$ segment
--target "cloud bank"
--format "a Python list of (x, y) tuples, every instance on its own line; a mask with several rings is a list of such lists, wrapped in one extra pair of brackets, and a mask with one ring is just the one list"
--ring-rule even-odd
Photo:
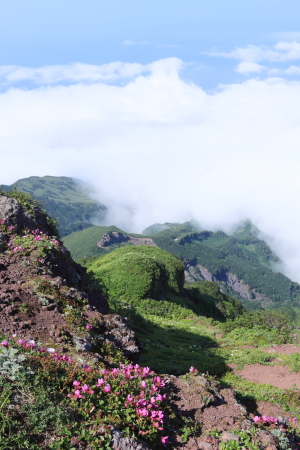
[[(215, 57), (221, 57), (229, 59), (235, 59), (240, 61), (236, 68), (237, 72), (247, 75), (250, 73), (259, 73), (269, 67), (259, 64), (260, 62), (271, 63), (270, 71), (274, 70), (273, 63), (279, 63), (283, 64), (291, 61), (300, 59), (300, 43), (295, 41), (291, 42), (282, 41), (278, 43), (271, 48), (266, 46), (249, 45), (245, 47), (238, 47), (234, 50), (229, 52), (219, 52), (215, 51), (206, 53), (210, 56)], [(292, 69), (295, 68), (300, 69), (298, 66), (292, 66), (288, 67), (282, 67), (277, 71), (287, 74), (295, 74), (298, 72)]]
[[(104, 66), (75, 65), (47, 67), (27, 70), (0, 68), (0, 72), (6, 81), (28, 77), (35, 82), (49, 84), (28, 89), (10, 87), (0, 95), (0, 150), (0, 183), (7, 184), (28, 176), (59, 175), (72, 176), (89, 182), (96, 186), (98, 199), (110, 207), (109, 222), (128, 230), (139, 232), (154, 222), (181, 222), (195, 218), (206, 229), (230, 231), (240, 220), (249, 218), (264, 233), (272, 237), (272, 245), (284, 262), (286, 273), (292, 278), (300, 282), (300, 243), (299, 236), (300, 214), (298, 206), (300, 187), (300, 83), (279, 78), (250, 79), (242, 83), (222, 86), (213, 93), (207, 93), (200, 87), (183, 81), (180, 77), (181, 61), (174, 57), (147, 65), (114, 63)], [(110, 84), (124, 69), (130, 79), (122, 85)], [(72, 80), (71, 86), (59, 83), (67, 80)]]

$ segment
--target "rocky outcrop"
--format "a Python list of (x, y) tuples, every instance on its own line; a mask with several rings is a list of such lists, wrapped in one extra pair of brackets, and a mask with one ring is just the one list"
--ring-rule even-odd
[[(170, 432), (170, 447), (175, 449), (190, 450), (195, 450), (201, 448), (212, 450), (219, 450), (219, 444), (222, 438), (217, 439), (207, 434), (211, 431), (216, 429), (220, 433), (228, 432), (234, 428), (243, 429), (245, 421), (247, 421), (247, 412), (245, 407), (239, 403), (232, 389), (221, 389), (218, 383), (196, 373), (179, 377), (167, 375), (164, 377), (165, 387), (165, 392), (168, 396), (171, 409), (174, 415), (170, 414), (168, 421), (168, 425)], [(202, 436), (198, 438), (190, 437), (187, 442), (183, 442), (183, 438), (175, 430), (173, 422), (178, 416), (195, 421), (195, 430), (198, 426), (197, 434)]]
[(134, 333), (128, 324), (126, 319), (116, 314), (109, 314), (103, 316), (105, 329), (104, 335), (107, 340), (115, 344), (117, 348), (121, 349), (124, 355), (133, 362), (137, 362), (139, 358), (141, 350), (141, 344), (136, 338)]
[(145, 245), (156, 246), (152, 239), (148, 238), (139, 238), (126, 235), (120, 232), (112, 232), (110, 233), (104, 234), (102, 238), (97, 244), (98, 247), (103, 248), (110, 246), (112, 246), (115, 244), (121, 244), (126, 242), (133, 245)]
[(267, 297), (253, 289), (247, 284), (242, 280), (238, 279), (236, 275), (230, 272), (225, 272), (225, 271), (218, 275), (214, 275), (202, 265), (196, 263), (185, 263), (185, 278), (186, 282), (205, 281), (213, 281), (218, 283), (221, 288), (225, 284), (228, 289), (234, 291), (241, 299), (254, 300), (258, 300), (266, 303), (270, 303), (272, 301)]
[[(48, 235), (49, 229), (46, 215), (40, 212), (33, 218), (15, 199), (0, 195), (0, 333), (27, 340), (34, 339), (48, 345), (73, 345), (79, 352), (99, 352), (98, 341), (94, 335), (96, 331), (103, 334), (103, 341), (111, 343), (132, 361), (137, 362), (140, 352), (140, 346), (126, 320), (117, 315), (109, 314), (108, 302), (95, 282), (83, 267), (73, 261), (70, 254), (58, 239)], [(87, 325), (92, 323), (92, 332), (85, 330)], [(33, 234), (27, 230), (34, 230)]]
[(41, 212), (37, 210), (34, 215), (25, 210), (17, 200), (10, 198), (6, 196), (0, 196), (0, 220), (5, 220), (8, 226), (11, 226), (15, 228), (16, 232), (20, 232), (26, 229), (34, 229), (38, 228), (44, 232), (49, 233), (50, 231), (46, 215)]
[(151, 450), (149, 446), (145, 442), (141, 441), (136, 441), (135, 439), (128, 437), (124, 437), (123, 433), (115, 429), (112, 432), (112, 437), (111, 446), (112, 450)]

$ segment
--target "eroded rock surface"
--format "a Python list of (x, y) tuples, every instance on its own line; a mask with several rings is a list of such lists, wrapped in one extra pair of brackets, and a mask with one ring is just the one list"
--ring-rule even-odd
[(157, 246), (151, 238), (139, 238), (127, 235), (123, 233), (119, 232), (109, 232), (111, 233), (104, 234), (102, 238), (97, 244), (98, 247), (102, 248), (114, 245), (115, 244), (120, 244), (126, 242), (127, 242), (134, 245), (144, 245)]

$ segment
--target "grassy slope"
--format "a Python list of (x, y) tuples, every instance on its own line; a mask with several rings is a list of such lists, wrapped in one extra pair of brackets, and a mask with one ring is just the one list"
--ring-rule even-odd
[[(248, 224), (241, 228), (233, 235), (227, 235), (222, 232), (197, 231), (196, 226), (188, 222), (183, 224), (162, 224), (164, 230), (151, 235), (154, 242), (160, 247), (174, 254), (182, 260), (196, 264), (200, 264), (210, 271), (220, 282), (225, 293), (241, 301), (248, 308), (260, 308), (260, 301), (253, 301), (241, 300), (236, 292), (228, 289), (222, 281), (226, 272), (231, 272), (246, 283), (253, 289), (271, 299), (275, 307), (283, 307), (287, 309), (300, 306), (300, 286), (282, 274), (273, 270), (278, 258), (272, 252), (266, 243), (253, 235), (252, 227)], [(95, 227), (67, 236), (64, 240), (65, 245), (69, 248), (75, 259), (81, 259), (85, 256), (96, 256), (114, 250), (118, 245), (101, 249), (97, 248), (96, 244), (108, 229), (101, 227)], [(147, 229), (150, 233), (159, 229), (158, 223)]]
[(106, 209), (105, 206), (91, 199), (88, 195), (88, 190), (81, 185), (79, 181), (73, 179), (68, 177), (55, 177), (51, 176), (39, 177), (34, 176), (19, 180), (11, 186), (1, 185), (2, 189), (9, 190), (16, 186), (18, 190), (29, 193), (35, 198), (41, 201), (44, 207), (52, 217), (59, 219), (59, 231), (62, 236), (68, 234), (77, 229), (82, 229), (91, 225), (90, 222), (94, 216), (103, 214)]
[(108, 233), (112, 231), (121, 231), (116, 227), (112, 226), (106, 227), (98, 226), (94, 226), (87, 229), (80, 231), (74, 232), (67, 236), (63, 238), (64, 245), (72, 252), (72, 256), (75, 260), (79, 260), (87, 257), (104, 255), (111, 251), (111, 248), (99, 248), (96, 244), (100, 241), (104, 234)]
[[(90, 271), (94, 272), (99, 281), (112, 309), (122, 315), (128, 317), (138, 336), (141, 340), (144, 348), (142, 363), (149, 365), (158, 371), (172, 373), (185, 373), (188, 364), (197, 365), (199, 356), (196, 350), (215, 346), (214, 334), (206, 327), (195, 325), (200, 317), (212, 317), (223, 322), (228, 317), (233, 319), (244, 311), (243, 307), (237, 302), (221, 293), (215, 282), (204, 282), (202, 292), (200, 287), (201, 283), (197, 283), (187, 291), (183, 289), (183, 263), (175, 257), (162, 249), (146, 246), (131, 246), (117, 249), (104, 256), (86, 260), (86, 265)], [(201, 367), (206, 370), (212, 370), (219, 375), (225, 371), (225, 366), (222, 358), (216, 357), (213, 361), (203, 353)]]

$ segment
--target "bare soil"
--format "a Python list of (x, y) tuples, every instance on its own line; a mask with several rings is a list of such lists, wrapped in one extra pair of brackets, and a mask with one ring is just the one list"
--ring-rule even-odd
[(245, 379), (245, 380), (261, 384), (269, 384), (276, 387), (285, 389), (289, 389), (295, 387), (300, 388), (300, 373), (293, 372), (287, 367), (277, 365), (271, 366), (262, 365), (258, 364), (245, 365), (243, 369), (237, 370), (235, 364), (229, 364), (230, 367), (235, 375), (238, 375)]

